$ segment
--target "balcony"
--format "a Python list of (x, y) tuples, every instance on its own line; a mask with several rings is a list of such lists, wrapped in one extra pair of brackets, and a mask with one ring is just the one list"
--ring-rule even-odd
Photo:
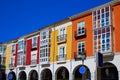
[(75, 31), (74, 33), (74, 37), (77, 38), (81, 38), (86, 37), (86, 32), (85, 28), (81, 28), (83, 29), (80, 31)]
[(86, 59), (86, 51), (82, 51), (84, 52), (75, 52), (74, 55), (74, 59), (77, 60), (82, 60)]
[(36, 59), (32, 59), (31, 61), (31, 65), (37, 64), (36, 63), (37, 60)]
[(40, 64), (49, 64), (50, 60), (51, 59), (47, 56), (45, 57), (41, 57), (40, 60)]
[(67, 35), (65, 34), (57, 36), (57, 42), (59, 43), (66, 42), (67, 38), (66, 39)]
[(60, 61), (65, 61), (66, 59), (66, 54), (59, 54), (61, 55), (57, 55), (57, 60)]

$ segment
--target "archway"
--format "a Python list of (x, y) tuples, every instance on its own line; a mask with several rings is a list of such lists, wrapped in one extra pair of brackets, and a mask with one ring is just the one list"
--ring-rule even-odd
[(0, 69), (0, 80), (6, 80), (6, 78), (5, 69)]
[(29, 79), (27, 80), (38, 80), (38, 74), (36, 70), (31, 70), (33, 71), (30, 71), (29, 75)]
[(48, 69), (44, 69), (41, 73), (41, 80), (52, 80), (52, 74), (50, 70)]
[(27, 78), (25, 71), (22, 71), (19, 73), (18, 80), (26, 80), (26, 76)]
[(83, 80), (81, 79), (87, 80), (91, 80), (91, 75), (90, 71), (88, 67), (84, 65), (86, 70), (84, 74), (82, 74), (79, 72), (79, 68), (83, 65), (80, 65), (76, 67), (73, 72), (74, 78), (74, 80)]
[(12, 72), (9, 72), (8, 76), (8, 80), (16, 80), (16, 77), (15, 72), (11, 71)]
[(101, 80), (118, 80), (118, 73), (117, 69), (115, 65), (111, 63), (104, 63), (103, 67), (101, 69)]
[(58, 68), (55, 74), (56, 74), (56, 79), (59, 80), (69, 80), (69, 70), (68, 72), (67, 68), (63, 67), (59, 67), (61, 68)]

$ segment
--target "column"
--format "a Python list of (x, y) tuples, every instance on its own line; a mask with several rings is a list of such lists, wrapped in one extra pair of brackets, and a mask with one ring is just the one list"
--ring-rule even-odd
[(55, 76), (57, 75), (54, 73), (52, 73), (52, 80), (57, 80)]
[(91, 80), (95, 80), (95, 72), (92, 72), (91, 75)]
[(120, 80), (120, 71), (118, 71), (118, 79)]
[(74, 80), (74, 76), (73, 73), (69, 73), (69, 80)]

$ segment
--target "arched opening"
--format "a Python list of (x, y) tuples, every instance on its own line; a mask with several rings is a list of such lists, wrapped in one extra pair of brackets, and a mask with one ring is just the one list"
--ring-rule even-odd
[(79, 70), (82, 65), (80, 65), (76, 67), (73, 72), (74, 78), (74, 80), (83, 80), (81, 79), (86, 80), (91, 80), (91, 75), (90, 71), (88, 67), (84, 65), (85, 67), (85, 73), (83, 74), (80, 73)]
[(8, 76), (8, 80), (16, 80), (16, 77), (15, 72), (11, 71), (12, 72), (9, 72)]
[(41, 73), (41, 80), (52, 80), (52, 74), (50, 70), (48, 69), (44, 69)]
[(29, 79), (27, 80), (38, 80), (38, 74), (36, 70), (31, 70), (33, 71), (30, 71), (29, 75)]
[(65, 67), (61, 67), (57, 69), (56, 74), (56, 79), (59, 80), (69, 80), (69, 72), (68, 71)]
[(101, 80), (118, 80), (118, 72), (116, 66), (111, 63), (104, 63), (103, 67), (101, 69)]
[(22, 71), (19, 73), (18, 80), (26, 80), (26, 76), (27, 78), (25, 71)]
[(6, 78), (5, 69), (0, 69), (0, 80), (6, 80)]

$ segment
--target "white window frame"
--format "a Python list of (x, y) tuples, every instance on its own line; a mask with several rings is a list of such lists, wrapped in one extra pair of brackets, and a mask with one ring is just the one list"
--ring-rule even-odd
[[(37, 43), (38, 39), (37, 41), (38, 37), (36, 36), (32, 38), (32, 48), (36, 48), (37, 47)], [(36, 41), (33, 40), (36, 38)], [(35, 44), (35, 45), (34, 46), (34, 44)]]
[[(104, 54), (105, 53), (113, 52), (112, 51), (112, 37), (111, 39), (112, 34), (111, 21), (111, 10), (110, 6), (106, 6), (102, 8), (95, 11), (93, 11), (93, 24), (94, 34), (93, 32), (94, 38), (94, 42), (93, 40), (94, 46), (94, 52), (97, 53), (95, 52), (100, 52)], [(107, 17), (109, 19), (108, 22), (109, 23), (108, 25), (106, 21)], [(103, 18), (104, 20), (104, 26), (102, 26), (103, 23), (102, 22)], [(109, 16), (106, 17), (106, 13), (108, 13)], [(109, 32), (109, 38), (106, 37)], [(104, 39), (103, 38), (102, 39), (103, 35), (105, 35)], [(98, 13), (97, 12), (99, 11), (100, 12), (98, 16)], [(100, 17), (98, 21), (98, 17), (99, 15)], [(108, 27), (109, 31), (108, 33), (107, 29)], [(98, 22), (99, 21), (100, 21), (99, 25)], [(104, 33), (102, 32), (104, 29)], [(106, 41), (107, 39), (109, 42)], [(102, 12), (103, 9), (104, 12)], [(101, 16), (105, 15), (104, 16), (104, 17)], [(104, 44), (103, 41), (105, 41)], [(99, 42), (100, 39), (100, 44)], [(107, 10), (108, 8), (108, 12)], [(96, 12), (96, 16), (95, 14)], [(104, 49), (103, 47), (104, 45)], [(108, 45), (110, 46), (107, 46)]]
[(3, 51), (3, 47), (4, 46), (0, 45), (0, 53), (4, 52)]
[[(22, 39), (18, 41), (18, 52), (23, 51), (25, 47), (25, 41), (26, 40)], [(23, 42), (22, 43), (22, 41), (23, 41)]]
[[(15, 53), (16, 49), (16, 44), (12, 44), (12, 53)], [(14, 47), (13, 48), (13, 46), (14, 46)]]
[[(85, 41), (81, 41), (77, 43), (77, 52), (79, 56), (80, 54), (79, 55), (79, 45), (81, 45), (81, 48), (80, 47), (81, 51), (80, 52), (83, 52), (84, 54), (85, 50)], [(84, 47), (83, 47), (82, 46), (84, 43)], [(82, 50), (83, 48), (84, 48), (84, 50)]]
[(59, 36), (62, 35), (66, 34), (66, 27), (63, 27), (59, 28)]
[[(60, 60), (64, 58), (66, 58), (66, 44), (63, 44), (59, 46), (58, 49), (58, 59), (59, 57), (62, 58), (57, 60)], [(64, 47), (64, 52), (62, 53), (60, 53), (60, 48), (63, 47)], [(61, 55), (65, 57), (60, 57)]]
[[(37, 61), (37, 51), (34, 51), (31, 53), (31, 62), (32, 60), (35, 60), (35, 63), (33, 63), (33, 64), (36, 64)], [(32, 64), (32, 63), (31, 63)]]
[[(77, 23), (77, 35), (82, 35), (85, 34), (85, 21), (81, 21)], [(79, 31), (79, 27), (81, 29), (81, 31)], [(84, 28), (84, 30), (82, 30), (82, 28)], [(81, 32), (80, 34), (79, 32)], [(84, 32), (83, 31), (84, 31)], [(82, 33), (83, 32), (83, 33)]]
[(24, 62), (26, 62), (26, 59), (23, 58), (25, 58), (25, 54), (23, 52), (19, 52), (18, 54), (17, 65), (20, 66), (24, 65)]

